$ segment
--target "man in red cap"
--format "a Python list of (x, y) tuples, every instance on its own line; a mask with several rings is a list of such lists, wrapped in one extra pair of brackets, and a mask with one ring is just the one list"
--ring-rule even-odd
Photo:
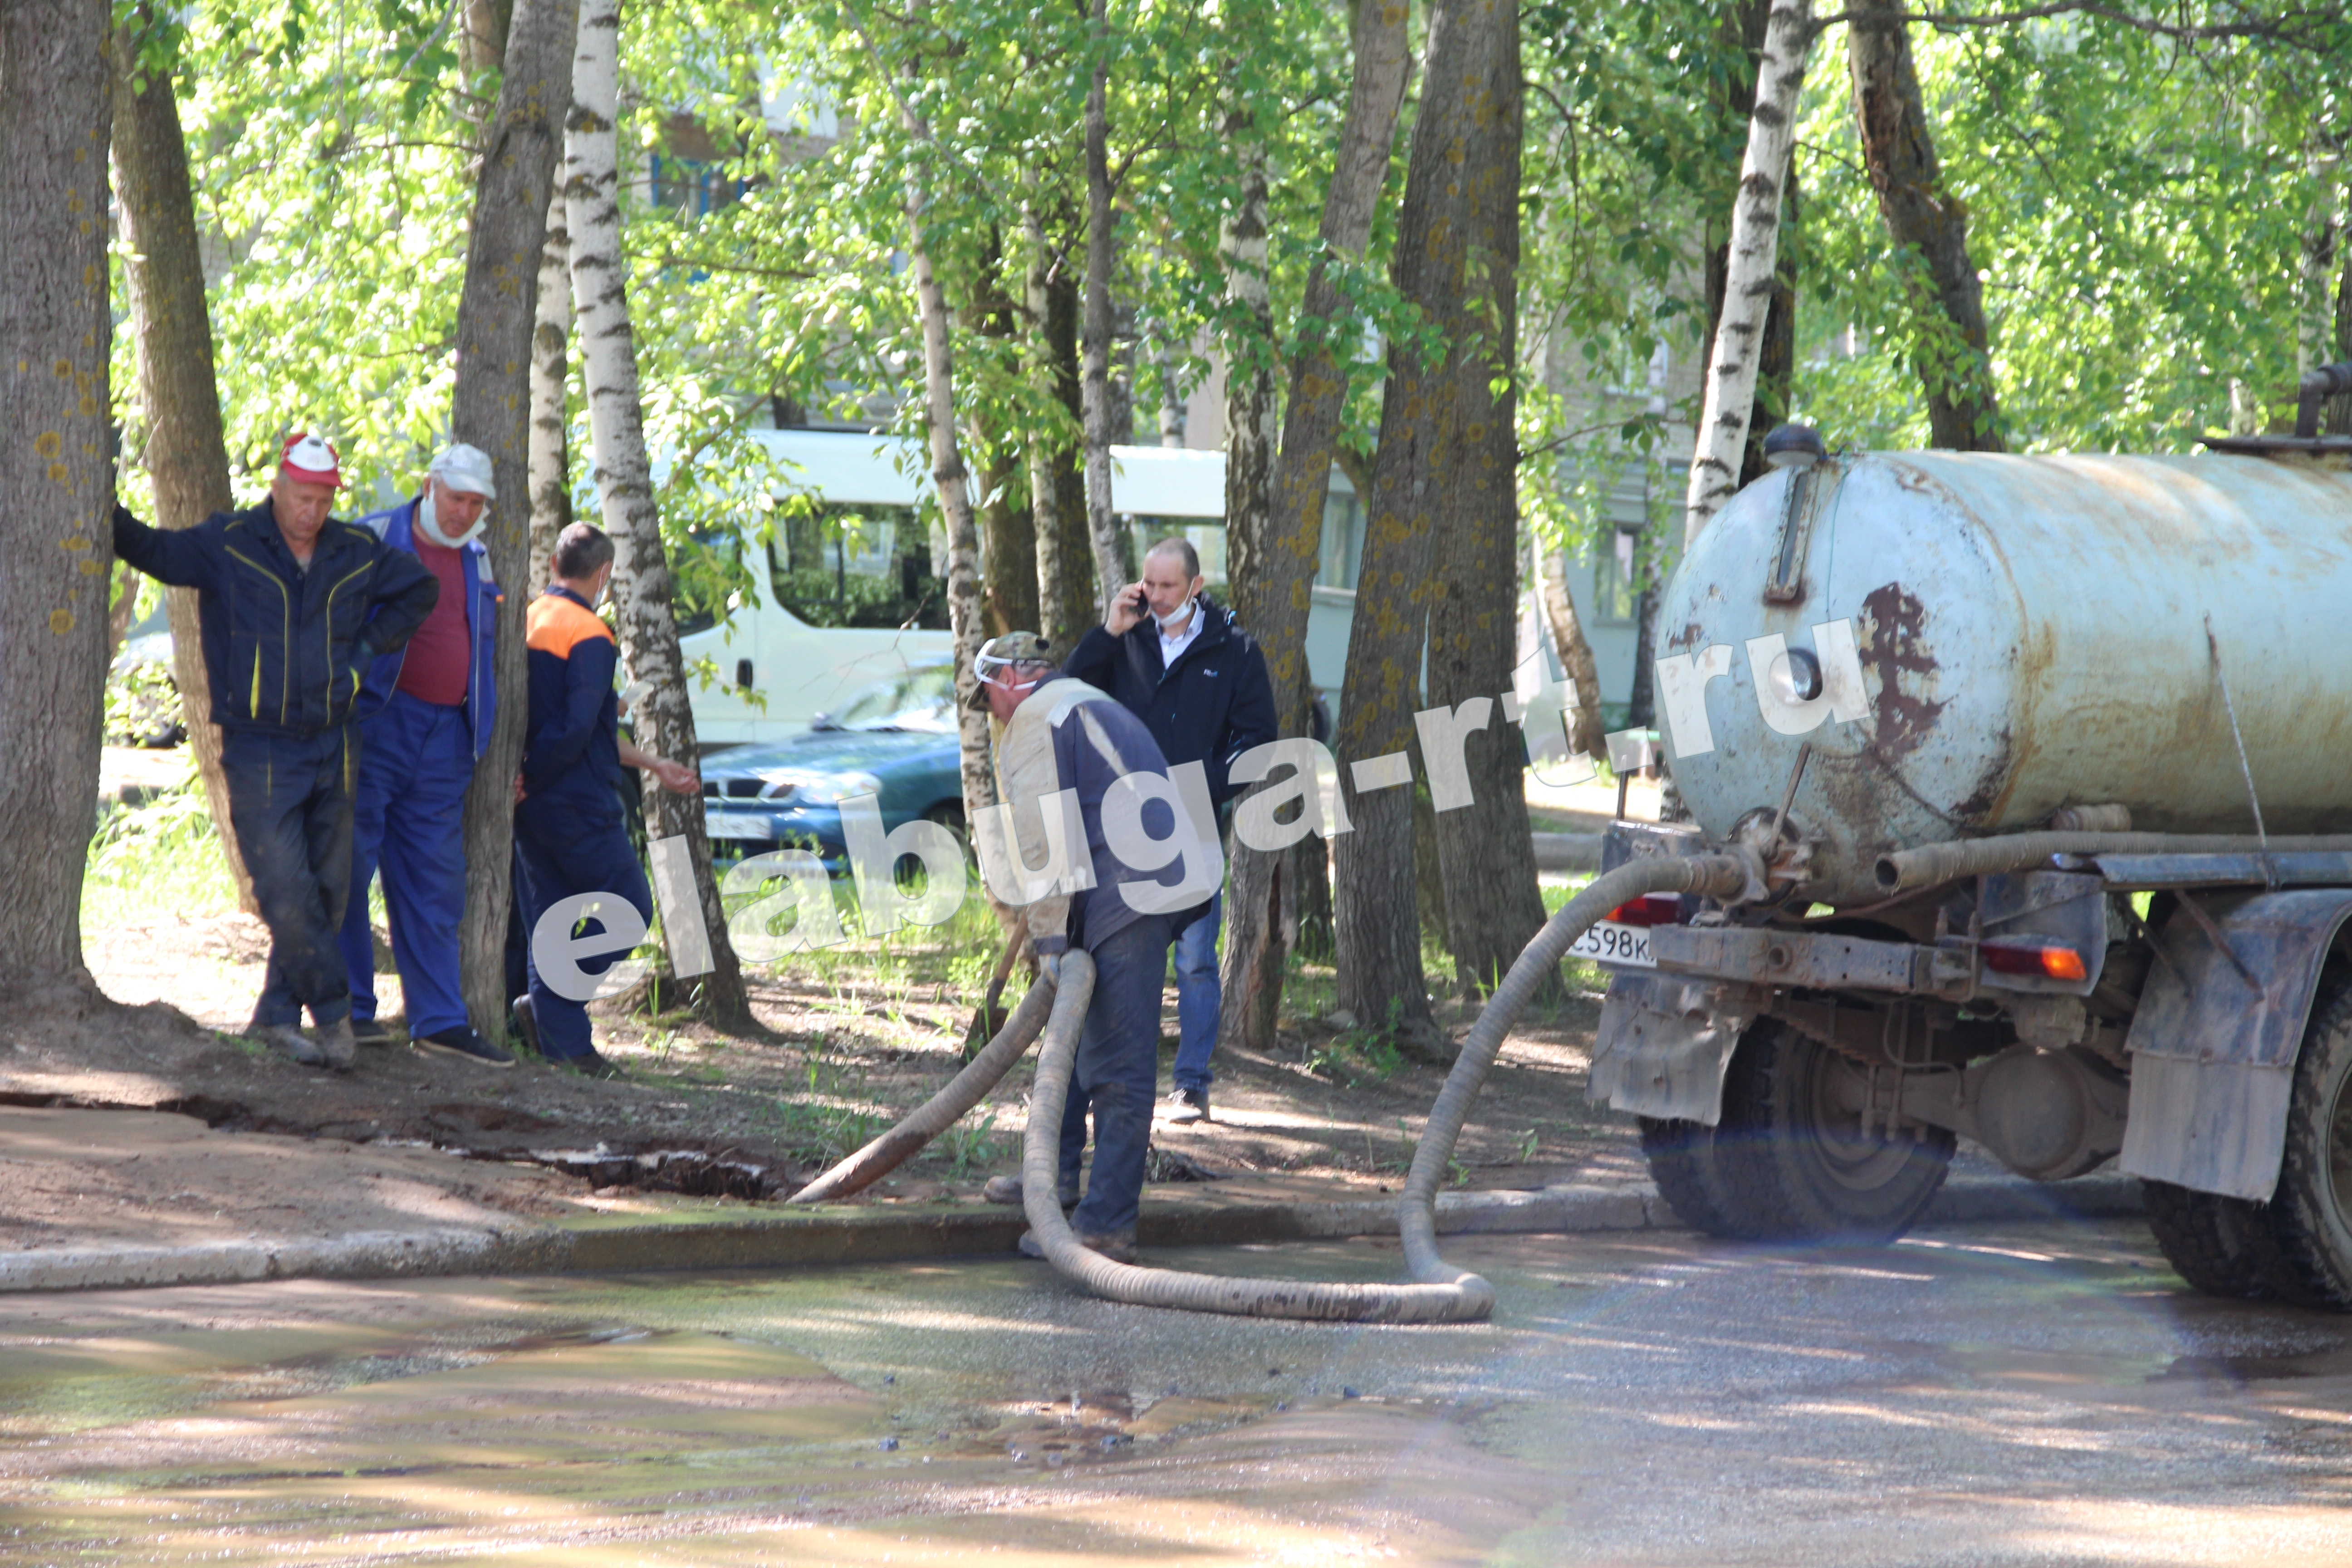
[[(345, 911), (352, 858), (354, 702), (371, 661), (403, 646), (433, 609), (438, 583), (415, 556), (329, 514), (341, 480), (338, 454), (322, 437), (306, 432), (286, 442), (268, 498), (244, 511), (216, 513), (194, 529), (168, 532), (144, 526), (117, 505), (112, 544), (119, 558), (166, 584), (197, 588), (204, 656), (211, 690), (211, 718), (220, 725), (232, 826), (273, 942), (264, 988), (248, 1031), (300, 1063), (349, 1070), (354, 1056), (347, 973), (335, 939)], [(318, 1028), (315, 1042), (299, 1029), (305, 1006)]]

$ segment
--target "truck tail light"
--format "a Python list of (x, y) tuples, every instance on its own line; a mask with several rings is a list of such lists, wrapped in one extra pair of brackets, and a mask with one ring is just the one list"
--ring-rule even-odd
[(1985, 943), (1980, 949), (1986, 968), (2000, 973), (2032, 975), (2066, 982), (2083, 982), (2088, 975), (2084, 955), (2071, 947), (2059, 946)]
[(1618, 906), (1607, 918), (1610, 921), (1625, 925), (1646, 927), (1680, 923), (1683, 918), (1680, 897), (1673, 894), (1650, 894)]

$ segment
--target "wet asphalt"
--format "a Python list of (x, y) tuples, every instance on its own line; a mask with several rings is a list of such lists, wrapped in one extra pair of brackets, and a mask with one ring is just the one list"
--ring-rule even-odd
[[(1088, 1300), (1036, 1263), (994, 1259), (766, 1274), (278, 1284), (0, 1299), (0, 1562), (666, 1563), (1006, 1562), (1962, 1564), (2352, 1563), (2352, 1320), (2186, 1294), (2135, 1222), (2059, 1222), (1937, 1232), (1881, 1251), (1769, 1252), (1670, 1233), (1459, 1239), (1449, 1255), (1495, 1279), (1501, 1299), (1491, 1325), (1429, 1330), (1307, 1325), (1157, 1312)], [(1330, 1279), (1395, 1277), (1393, 1240), (1167, 1252), (1171, 1266)]]

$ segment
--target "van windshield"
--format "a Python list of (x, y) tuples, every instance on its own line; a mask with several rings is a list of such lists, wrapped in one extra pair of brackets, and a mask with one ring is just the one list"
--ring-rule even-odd
[(904, 731), (947, 734), (957, 731), (953, 666), (943, 664), (914, 669), (861, 689), (838, 711), (829, 716), (823, 728), (865, 731)]

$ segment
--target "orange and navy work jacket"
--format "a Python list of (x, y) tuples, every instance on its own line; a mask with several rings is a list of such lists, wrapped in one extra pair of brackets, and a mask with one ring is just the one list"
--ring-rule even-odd
[(522, 766), (525, 795), (518, 816), (581, 826), (621, 818), (622, 808), (615, 786), (620, 768), (617, 748), (616, 646), (610, 629), (584, 601), (566, 588), (551, 585), (528, 611), (529, 717)]

